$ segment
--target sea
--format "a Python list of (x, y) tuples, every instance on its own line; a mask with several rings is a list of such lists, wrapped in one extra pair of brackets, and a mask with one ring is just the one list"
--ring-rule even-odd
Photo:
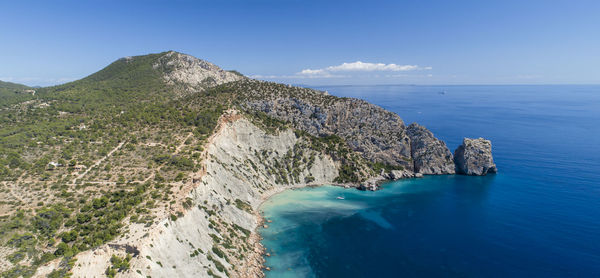
[(492, 141), (494, 158), (499, 170), (497, 174), (480, 177), (452, 175), (434, 176), (385, 183), (380, 191), (366, 192), (326, 185), (320, 187), (289, 190), (272, 197), (261, 206), (261, 212), (270, 222), (268, 228), (261, 228), (262, 242), (270, 256), (265, 256), (268, 277), (600, 277), (600, 86), (591, 85), (471, 86), (382, 86), (329, 86), (315, 88), (337, 96), (363, 99), (396, 113), (408, 124), (416, 122), (427, 127), (453, 151), (465, 137), (474, 138), (483, 137)]

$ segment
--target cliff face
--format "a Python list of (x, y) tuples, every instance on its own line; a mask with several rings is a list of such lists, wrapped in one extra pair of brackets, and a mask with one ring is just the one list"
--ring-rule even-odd
[(439, 140), (428, 130), (424, 127), (414, 123), (407, 128), (407, 133), (411, 141), (411, 155), (414, 165), (414, 170), (416, 173), (429, 174), (455, 174), (455, 167), (452, 154), (449, 150), (444, 142)]
[(482, 138), (474, 139), (464, 138), (462, 143), (455, 151), (454, 157), (456, 168), (458, 173), (468, 175), (479, 175), (477, 176), (485, 175), (489, 173), (496, 173), (497, 169), (493, 159), (491, 151), (492, 147), (491, 142)]
[(315, 136), (334, 134), (344, 139), (353, 150), (360, 153), (371, 162), (379, 162), (412, 170), (410, 140), (406, 133), (406, 126), (400, 117), (396, 114), (362, 100), (336, 97), (314, 90), (295, 87), (287, 87), (283, 85), (265, 82), (253, 81), (249, 81), (233, 84), (241, 91), (245, 92), (246, 100), (243, 104), (249, 110), (261, 111), (272, 117), (292, 123), (294, 127), (305, 131)]
[(306, 141), (298, 136), (290, 129), (281, 131), (277, 134), (268, 134), (246, 119), (232, 113), (223, 117), (216, 133), (207, 146), (204, 170), (195, 181), (189, 194), (178, 197), (186, 199), (187, 207), (183, 215), (168, 218), (149, 228), (131, 224), (129, 236), (98, 249), (81, 253), (77, 257), (77, 264), (73, 269), (73, 277), (100, 277), (109, 265), (110, 255), (117, 254), (125, 256), (125, 245), (139, 253), (131, 260), (131, 269), (121, 275), (128, 277), (138, 277), (138, 269), (143, 276), (162, 277), (208, 277), (210, 273), (225, 277), (262, 277), (260, 249), (257, 236), (254, 232), (258, 224), (256, 215), (258, 207), (266, 197), (288, 188), (304, 186), (308, 184), (331, 184), (338, 174), (338, 165), (328, 156), (308, 148)]
[(335, 134), (343, 138), (353, 150), (360, 153), (371, 162), (379, 162), (394, 166), (400, 166), (406, 170), (424, 174), (455, 174), (455, 169), (452, 154), (444, 142), (440, 141), (426, 128), (417, 124), (412, 124), (407, 128), (402, 120), (397, 114), (387, 111), (380, 107), (358, 99), (338, 98), (314, 90), (299, 88), (292, 88), (264, 82), (250, 81), (233, 84), (246, 93), (247, 101), (243, 104), (251, 110), (261, 111), (274, 118), (293, 123), (294, 127), (308, 132), (316, 136), (330, 134)]
[(353, 99), (343, 99), (322, 107), (312, 105), (303, 100), (290, 98), (292, 99), (285, 99), (268, 100), (250, 103), (253, 108), (285, 121), (293, 122), (296, 128), (306, 131), (314, 135), (336, 134), (344, 139), (353, 150), (364, 154), (367, 159), (373, 161), (378, 161), (394, 165), (400, 165), (406, 168), (412, 168), (409, 162), (410, 155), (409, 146), (410, 142), (406, 135), (403, 121), (396, 115), (364, 101)]

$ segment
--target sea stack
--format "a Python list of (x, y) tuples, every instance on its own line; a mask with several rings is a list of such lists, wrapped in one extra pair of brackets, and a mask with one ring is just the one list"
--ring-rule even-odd
[(454, 159), (456, 167), (456, 173), (467, 175), (482, 176), (491, 173), (496, 173), (497, 169), (492, 156), (492, 148), (491, 141), (481, 138), (476, 139), (464, 138), (462, 144), (454, 151)]

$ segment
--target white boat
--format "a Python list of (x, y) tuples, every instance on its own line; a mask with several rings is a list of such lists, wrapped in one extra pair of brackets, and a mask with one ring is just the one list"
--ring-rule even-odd
[(336, 199), (342, 200), (346, 199), (345, 198), (341, 196), (337, 196), (339, 197), (336, 197)]

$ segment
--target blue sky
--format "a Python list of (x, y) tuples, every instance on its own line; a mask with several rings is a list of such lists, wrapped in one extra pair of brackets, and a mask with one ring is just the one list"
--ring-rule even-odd
[(600, 84), (600, 1), (573, 0), (569, 1), (538, 0), (504, 1), (302, 1), (296, 0), (262, 1), (157, 1), (153, 0), (135, 1), (90, 0), (76, 1), (0, 1), (0, 80), (36, 85), (57, 84), (87, 76), (121, 57), (172, 50), (183, 52), (212, 62), (226, 69), (235, 69), (248, 76), (287, 83), (317, 85), (342, 84)]

